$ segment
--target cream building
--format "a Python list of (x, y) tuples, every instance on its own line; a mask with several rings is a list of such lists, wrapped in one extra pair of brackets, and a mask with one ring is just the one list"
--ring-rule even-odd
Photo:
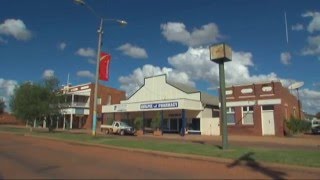
[(151, 120), (155, 117), (157, 112), (160, 112), (161, 116), (161, 126), (164, 133), (168, 132), (179, 133), (183, 129), (187, 129), (187, 133), (192, 133), (204, 135), (220, 135), (219, 118), (219, 102), (218, 98), (199, 91), (183, 84), (170, 82), (167, 81), (166, 74), (152, 77), (145, 78), (144, 83), (133, 95), (126, 100), (120, 101), (120, 104), (106, 105), (102, 106), (102, 113), (108, 119), (125, 121), (131, 125), (136, 117), (142, 117), (144, 120), (144, 125), (145, 129), (150, 128)]

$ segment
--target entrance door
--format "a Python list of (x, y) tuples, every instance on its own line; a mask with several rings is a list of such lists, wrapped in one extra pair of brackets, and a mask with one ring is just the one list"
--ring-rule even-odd
[(262, 134), (265, 135), (275, 135), (275, 131), (274, 118), (274, 114), (273, 105), (272, 108), (269, 106), (263, 106), (262, 117)]

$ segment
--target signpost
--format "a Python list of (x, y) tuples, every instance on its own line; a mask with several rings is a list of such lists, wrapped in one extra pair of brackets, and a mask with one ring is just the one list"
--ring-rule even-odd
[(228, 148), (228, 135), (227, 128), (226, 107), (226, 98), (225, 85), (225, 81), (224, 62), (232, 61), (232, 50), (229, 46), (224, 43), (220, 43), (222, 44), (217, 44), (210, 46), (210, 60), (218, 64), (219, 64), (219, 71), (220, 91), (221, 112), (222, 128), (222, 149), (224, 149), (224, 150)]

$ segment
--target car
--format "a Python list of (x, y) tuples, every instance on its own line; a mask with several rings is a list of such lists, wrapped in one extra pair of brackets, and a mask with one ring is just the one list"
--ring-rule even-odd
[(314, 126), (316, 127), (312, 127), (311, 131), (313, 135), (314, 134), (320, 134), (320, 126)]
[(105, 132), (105, 134), (116, 134), (123, 135), (127, 134), (130, 135), (134, 135), (135, 133), (135, 129), (124, 122), (119, 121), (115, 121), (111, 124), (113, 125), (103, 125), (103, 124), (99, 127), (102, 129), (100, 130)]

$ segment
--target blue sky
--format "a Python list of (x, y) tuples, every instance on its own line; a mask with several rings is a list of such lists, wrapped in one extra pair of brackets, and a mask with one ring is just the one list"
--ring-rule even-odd
[[(286, 86), (302, 80), (305, 84), (300, 90), (300, 95), (304, 110), (310, 113), (320, 112), (320, 78), (319, 74), (320, 58), (320, 10), (318, 1), (314, 0), (303, 1), (299, 0), (284, 1), (272, 0), (265, 1), (253, 0), (232, 0), (228, 1), (208, 0), (87, 0), (86, 3), (96, 11), (102, 17), (108, 18), (125, 19), (129, 24), (123, 28), (113, 21), (106, 21), (104, 25), (104, 33), (102, 50), (111, 53), (110, 80), (102, 84), (124, 90), (129, 94), (133, 93), (143, 82), (144, 77), (166, 73), (170, 80), (185, 83), (217, 96), (218, 76), (218, 66), (209, 61), (209, 45), (222, 42), (228, 43), (233, 48), (233, 61), (226, 63), (226, 81), (227, 85), (250, 83), (273, 80), (279, 80)], [(0, 0), (0, 95), (7, 101), (15, 85), (28, 81), (40, 82), (43, 78), (53, 75), (57, 76), (62, 84), (66, 84), (69, 73), (72, 85), (94, 81), (95, 66), (94, 62), (97, 48), (97, 32), (99, 21), (86, 7), (77, 5), (71, 0), (50, 1), (46, 0), (30, 0), (26, 1), (12, 0)], [(287, 17), (288, 43), (286, 38), (285, 11)]]

